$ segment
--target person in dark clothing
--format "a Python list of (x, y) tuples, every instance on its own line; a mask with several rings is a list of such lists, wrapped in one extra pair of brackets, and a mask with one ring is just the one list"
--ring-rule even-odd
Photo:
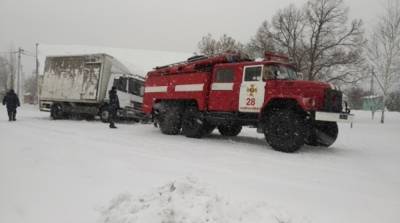
[(15, 93), (13, 89), (12, 89), (7, 92), (3, 99), (3, 105), (6, 105), (9, 119), (9, 121), (16, 121), (17, 106), (18, 107), (20, 106), (20, 102), (18, 97), (16, 93)]
[(117, 116), (117, 112), (120, 107), (119, 100), (115, 86), (113, 86), (111, 90), (109, 92), (109, 108), (108, 106), (109, 114), (109, 123), (110, 123), (109, 127), (112, 128), (116, 128), (115, 124), (115, 120)]

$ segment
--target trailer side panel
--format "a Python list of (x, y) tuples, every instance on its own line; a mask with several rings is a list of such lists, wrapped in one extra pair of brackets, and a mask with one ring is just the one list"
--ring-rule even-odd
[(99, 81), (101, 76), (102, 62), (103, 64), (102, 55), (89, 57), (85, 56), (48, 57), (46, 61), (41, 94), (42, 99), (62, 101), (96, 101), (99, 85)]

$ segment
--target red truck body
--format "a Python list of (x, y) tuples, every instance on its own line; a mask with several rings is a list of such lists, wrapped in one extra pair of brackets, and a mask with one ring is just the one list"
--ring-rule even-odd
[[(318, 120), (333, 122), (344, 120), (350, 121), (352, 116), (342, 112), (342, 93), (332, 88), (330, 84), (320, 82), (297, 80), (297, 74), (293, 65), (289, 63), (288, 58), (280, 55), (266, 54), (266, 58), (262, 61), (252, 61), (242, 57), (238, 54), (229, 53), (211, 57), (201, 57), (189, 58), (188, 61), (156, 68), (148, 73), (145, 83), (145, 90), (143, 106), (144, 112), (156, 116), (161, 114), (156, 110), (163, 105), (179, 107), (173, 111), (179, 113), (177, 119), (184, 123), (185, 110), (190, 106), (191, 111), (201, 116), (201, 121), (207, 122), (211, 126), (238, 126), (249, 125), (258, 127), (260, 131), (265, 133), (264, 128), (270, 122), (267, 114), (274, 110), (294, 110), (305, 119), (317, 121), (316, 116), (328, 116)], [(302, 125), (306, 126), (306, 120)], [(182, 128), (180, 125), (175, 128)]]

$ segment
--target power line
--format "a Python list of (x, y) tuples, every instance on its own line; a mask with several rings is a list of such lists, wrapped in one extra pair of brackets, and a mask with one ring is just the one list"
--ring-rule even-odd
[(17, 51), (0, 51), (0, 53), (4, 54), (8, 54), (12, 53), (15, 54), (19, 52)]
[(22, 54), (26, 56), (33, 57), (35, 57), (35, 55), (31, 54), (26, 54), (24, 50), (22, 53)]

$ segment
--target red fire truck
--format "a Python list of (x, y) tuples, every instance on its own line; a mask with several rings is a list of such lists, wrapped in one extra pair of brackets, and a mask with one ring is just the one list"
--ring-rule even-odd
[(143, 107), (144, 112), (153, 116), (155, 122), (164, 134), (175, 135), (181, 133), (190, 138), (200, 138), (211, 133), (216, 127), (222, 136), (237, 136), (241, 131), (243, 126), (257, 127), (257, 132), (265, 134), (266, 142), (276, 150), (286, 152), (294, 152), (301, 148), (304, 144), (328, 147), (334, 143), (338, 134), (337, 121), (351, 122), (353, 117), (347, 107), (342, 105), (342, 93), (331, 84), (319, 82), (299, 80), (295, 67), (291, 64), (286, 56), (267, 53), (263, 61), (253, 61), (237, 53), (226, 53), (221, 55), (211, 56), (197, 56), (190, 58), (186, 61), (156, 68), (148, 73), (145, 83), (145, 89)]

